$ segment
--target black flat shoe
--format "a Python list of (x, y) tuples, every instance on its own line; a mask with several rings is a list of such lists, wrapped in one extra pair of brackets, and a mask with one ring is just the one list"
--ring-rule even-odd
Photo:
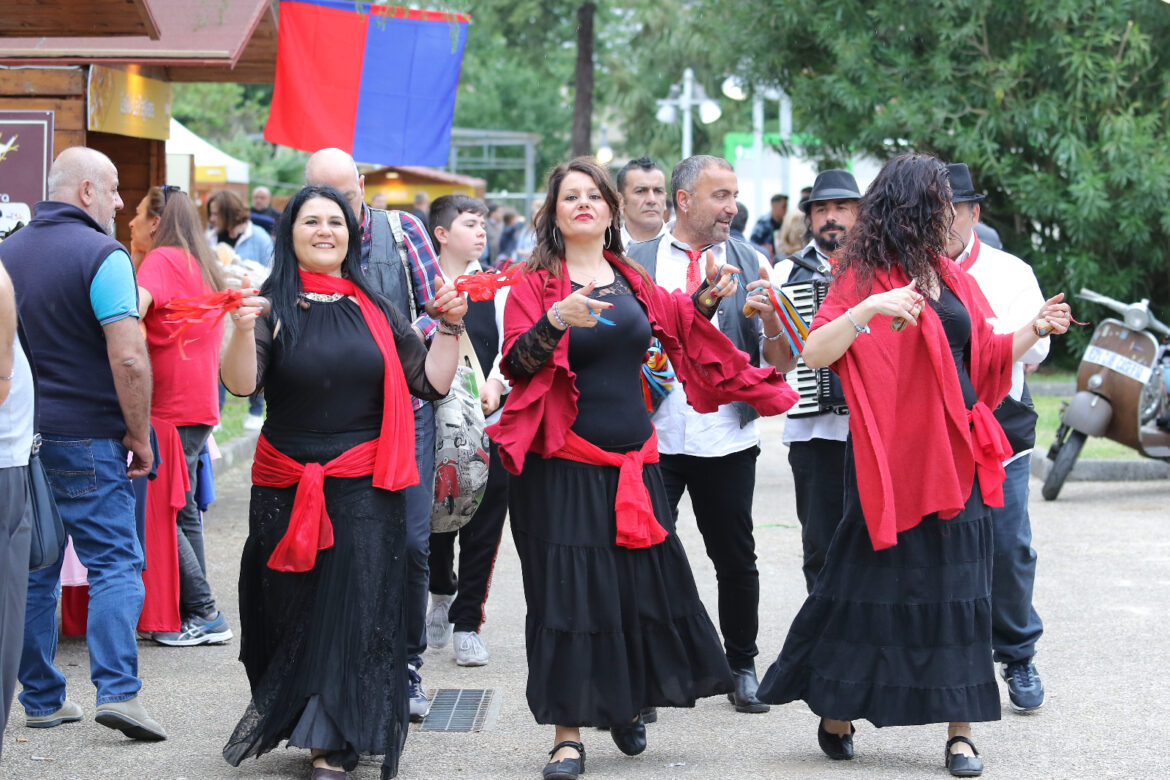
[(735, 705), (736, 712), (747, 713), (764, 713), (769, 711), (770, 706), (760, 701), (757, 697), (758, 682), (754, 666), (731, 670), (735, 687), (733, 692), (728, 694), (728, 700)]
[(578, 752), (579, 756), (548, 762), (542, 770), (542, 777), (546, 780), (576, 780), (585, 770), (585, 749), (582, 743), (567, 740), (556, 744), (549, 754), (550, 758), (559, 750), (564, 747), (569, 747), (574, 749)]
[(824, 718), (819, 721), (818, 730), (818, 743), (823, 752), (830, 758), (834, 760), (852, 760), (854, 756), (853, 735), (855, 728), (850, 723), (850, 735), (836, 735), (827, 731), (824, 726)]
[[(975, 746), (971, 739), (963, 736), (957, 736), (947, 740), (944, 759), (946, 767), (952, 776), (961, 777), (979, 777), (983, 770), (983, 763)], [(975, 755), (970, 757), (964, 754), (951, 752), (951, 747), (959, 741), (970, 746)]]
[(610, 732), (614, 742), (624, 754), (632, 756), (637, 755), (644, 751), (647, 745), (645, 721), (640, 713), (637, 719), (628, 724), (616, 725), (611, 726)]
[(641, 710), (642, 719), (645, 724), (655, 723), (658, 719), (657, 709), (654, 707), (646, 707)]

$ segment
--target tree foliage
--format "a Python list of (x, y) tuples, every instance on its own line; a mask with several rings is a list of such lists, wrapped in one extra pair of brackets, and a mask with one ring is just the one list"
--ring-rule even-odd
[(999, 230), (1009, 250), (1032, 261), (1045, 289), (1075, 291), (1084, 285), (1126, 300), (1148, 296), (1164, 319), (1170, 319), (1170, 138), (1170, 6), (1149, 0), (1086, 3), (1081, 0), (751, 0), (741, 0), (733, 18), (720, 25), (720, 0), (703, 0), (725, 50), (736, 54), (726, 62), (754, 82), (780, 85), (792, 96), (796, 131), (811, 133), (824, 144), (809, 153), (830, 158), (859, 150), (884, 158), (910, 149), (969, 164), (978, 187), (989, 194), (983, 205), (984, 219)]

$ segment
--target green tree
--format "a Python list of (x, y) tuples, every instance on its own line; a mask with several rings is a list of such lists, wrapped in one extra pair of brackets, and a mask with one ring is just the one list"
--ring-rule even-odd
[(1045, 289), (1074, 292), (1084, 285), (1121, 298), (1149, 297), (1164, 318), (1170, 318), (1170, 143), (1170, 6), (1149, 0), (1090, 3), (1077, 0), (741, 0), (733, 20), (718, 0), (703, 1), (733, 66), (752, 82), (780, 85), (793, 97), (795, 129), (814, 135), (823, 145), (808, 152), (829, 158), (860, 150), (883, 158), (912, 149), (970, 165), (978, 187), (988, 192), (983, 215), (1001, 232), (1008, 249), (1032, 261)]

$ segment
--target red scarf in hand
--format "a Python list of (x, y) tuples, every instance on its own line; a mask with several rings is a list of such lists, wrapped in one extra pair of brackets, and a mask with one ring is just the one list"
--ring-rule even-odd
[[(869, 322), (871, 333), (858, 335), (844, 355), (832, 365), (840, 377), (849, 406), (856, 476), (864, 514), (874, 550), (896, 545), (898, 533), (918, 525), (925, 516), (936, 513), (944, 519), (956, 516), (964, 508), (978, 470), (982, 499), (990, 506), (1002, 506), (1002, 460), (1011, 454), (1002, 430), (990, 412), (1010, 390), (1012, 365), (1012, 334), (994, 334), (976, 281), (952, 261), (942, 258), (944, 281), (966, 307), (971, 321), (969, 375), (979, 401), (971, 411), (967, 411), (942, 322), (931, 307), (925, 306), (916, 326), (896, 332), (889, 329), (890, 317), (878, 314)], [(815, 318), (813, 330), (838, 317), (869, 295), (910, 284), (900, 268), (875, 275), (871, 289), (858, 291), (853, 273), (835, 279)]]

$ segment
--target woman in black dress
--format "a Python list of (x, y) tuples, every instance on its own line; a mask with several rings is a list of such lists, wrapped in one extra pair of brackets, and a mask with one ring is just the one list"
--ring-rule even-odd
[(454, 375), (465, 300), (450, 284), (440, 287), (435, 303), (442, 316), (430, 353), (409, 323), (391, 304), (373, 294), (359, 271), (361, 232), (344, 197), (331, 187), (306, 187), (286, 207), (278, 232), (272, 273), (262, 291), (271, 301), (271, 313), (260, 315), (263, 298), (247, 296), (233, 316), (235, 327), (220, 368), (225, 387), (238, 396), (264, 388), (269, 406), (254, 462), (249, 535), (244, 548), (240, 573), (241, 656), (251, 684), (252, 701), (223, 751), (232, 765), (275, 748), (281, 741), (312, 750), (314, 780), (344, 778), (362, 754), (384, 754), (382, 777), (395, 777), (409, 722), (403, 608), (405, 530), (403, 488), (418, 480), (409, 394), (432, 400), (444, 396)]
[[(633, 756), (646, 748), (643, 707), (692, 707), (696, 699), (731, 691), (731, 675), (716, 632), (698, 596), (683, 547), (676, 534), (657, 461), (656, 438), (641, 391), (641, 366), (652, 335), (660, 338), (693, 403), (708, 410), (732, 398), (751, 399), (764, 414), (775, 414), (791, 405), (796, 396), (771, 369), (753, 369), (708, 320), (720, 298), (736, 290), (731, 268), (713, 272), (692, 298), (654, 286), (641, 269), (621, 254), (617, 196), (604, 169), (590, 158), (578, 158), (551, 173), (547, 199), (535, 221), (539, 242), (521, 282), (511, 289), (505, 311), (504, 370), (514, 385), (498, 425), (488, 428), (512, 477), (509, 495), (511, 525), (521, 564), (527, 611), (528, 703), (538, 723), (556, 725), (555, 744), (543, 777), (570, 780), (584, 770), (583, 726), (609, 727), (620, 750)], [(714, 303), (696, 309), (707, 295)]]
[(1071, 316), (1061, 294), (1048, 301), (1033, 321), (1014, 334), (995, 335), (986, 321), (990, 313), (973, 279), (947, 258), (944, 251), (953, 211), (945, 166), (932, 156), (906, 155), (887, 163), (860, 203), (858, 217), (840, 253), (831, 291), (818, 311), (802, 356), (810, 369), (831, 365), (843, 382), (851, 413), (843, 519), (830, 545), (824, 569), (790, 629), (784, 648), (759, 687), (760, 700), (776, 704), (802, 698), (821, 719), (817, 741), (831, 759), (853, 758), (852, 719), (865, 718), (878, 727), (949, 722), (946, 767), (956, 776), (977, 776), (983, 769), (971, 739), (970, 722), (999, 719), (999, 694), (992, 665), (990, 599), (993, 534), (986, 502), (1001, 506), (1005, 437), (990, 412), (1009, 391), (1012, 362), (1049, 332), (1065, 332)]

